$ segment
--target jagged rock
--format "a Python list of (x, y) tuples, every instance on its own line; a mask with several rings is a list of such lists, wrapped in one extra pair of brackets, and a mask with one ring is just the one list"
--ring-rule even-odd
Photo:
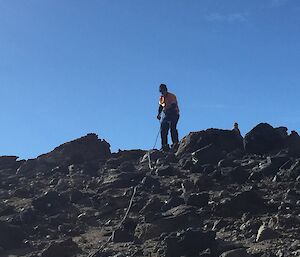
[(113, 242), (129, 242), (134, 240), (134, 235), (130, 234), (128, 231), (123, 228), (118, 228), (118, 229), (114, 231), (113, 236)]
[(164, 204), (161, 208), (162, 211), (166, 211), (178, 206), (179, 206), (185, 203), (183, 198), (177, 197), (179, 196), (176, 196), (169, 198)]
[(260, 257), (277, 257), (274, 253), (270, 252), (265, 252), (261, 254)]
[(36, 212), (31, 208), (26, 208), (28, 209), (23, 209), (19, 214), (20, 220), (22, 224), (31, 224), (36, 221)]
[(168, 165), (164, 166), (162, 166), (157, 168), (155, 172), (157, 176), (172, 176), (177, 174), (177, 172), (172, 166)]
[(240, 184), (245, 183), (249, 176), (249, 173), (243, 167), (237, 166), (239, 167), (231, 168), (225, 168), (221, 169), (221, 173), (224, 179), (232, 183), (238, 183)]
[(122, 226), (113, 232), (113, 234), (112, 238), (113, 242), (129, 242), (134, 240), (134, 231), (136, 227), (136, 222), (130, 219), (128, 219), (124, 222), (123, 222)]
[(31, 198), (33, 196), (33, 192), (32, 188), (28, 188), (28, 186), (24, 187), (26, 186), (22, 187), (21, 186), (15, 190), (13, 194), (15, 197), (24, 198)]
[(77, 203), (86, 197), (86, 194), (85, 194), (79, 190), (75, 189), (72, 189), (69, 193), (69, 198), (71, 203)]
[(186, 203), (189, 205), (199, 207), (203, 207), (208, 205), (209, 198), (209, 194), (207, 193), (193, 193), (188, 196)]
[(122, 173), (116, 174), (111, 175), (105, 178), (103, 182), (103, 187), (108, 188), (123, 188), (133, 186), (139, 183), (143, 179), (144, 175), (138, 172), (131, 172), (127, 173), (123, 172)]
[(228, 159), (223, 159), (218, 162), (218, 166), (219, 168), (226, 167), (233, 167), (237, 166), (236, 163), (235, 164), (232, 160)]
[(149, 152), (145, 153), (141, 159), (140, 163), (146, 163), (144, 162), (148, 163), (149, 161), (149, 156), (150, 154), (150, 158), (151, 162), (155, 163), (158, 159), (166, 157), (165, 156), (165, 154), (161, 151), (156, 150), (152, 150)]
[(160, 211), (162, 207), (164, 204), (158, 197), (154, 197), (150, 199), (149, 199), (147, 203), (145, 205), (141, 211), (143, 213), (152, 212), (156, 212)]
[(55, 191), (49, 191), (44, 194), (44, 195), (33, 200), (32, 203), (33, 207), (37, 210), (46, 213), (54, 213), (62, 210), (61, 209), (61, 208), (65, 208), (67, 203), (67, 199), (65, 199), (62, 195)]
[(160, 236), (163, 233), (167, 233), (171, 232), (176, 231), (190, 227), (198, 227), (202, 226), (202, 222), (199, 215), (195, 211), (193, 208), (184, 206), (181, 205), (170, 210), (164, 213), (162, 217), (156, 220), (151, 223), (138, 224), (135, 232), (135, 236), (141, 240), (145, 240)]
[(58, 242), (54, 242), (41, 253), (41, 257), (75, 257), (79, 252), (80, 254), (81, 250), (76, 243), (71, 240), (73, 239), (69, 239), (67, 240)]
[(193, 176), (191, 180), (195, 187), (196, 188), (200, 191), (202, 191), (212, 186), (213, 184), (213, 182), (211, 178), (206, 174), (200, 174), (196, 176)]
[(0, 156), (0, 170), (7, 169), (16, 169), (20, 166), (22, 162), (18, 162), (17, 159), (20, 157), (16, 156)]
[(274, 230), (270, 228), (265, 226), (266, 225), (262, 225), (259, 229), (257, 233), (256, 242), (260, 242), (265, 240), (277, 238), (279, 233)]
[(209, 129), (208, 130), (196, 132), (193, 132), (183, 138), (180, 143), (178, 150), (176, 153), (177, 156), (181, 156), (187, 153), (191, 153), (196, 151), (208, 145), (212, 144), (217, 147), (221, 151), (230, 152), (243, 147), (240, 140), (233, 131), (229, 130)]
[(111, 159), (108, 159), (106, 163), (106, 164), (111, 165), (115, 168), (125, 162), (128, 161), (132, 162), (132, 161), (136, 162), (140, 159), (145, 155), (146, 151), (137, 149), (138, 150), (131, 150), (119, 151), (118, 153), (114, 153), (111, 155)]
[(298, 158), (291, 166), (291, 167), (287, 169), (288, 170), (282, 169), (282, 170), (278, 172), (278, 174), (286, 178), (295, 180), (299, 175), (300, 177), (300, 161)]
[(3, 203), (1, 201), (0, 204), (0, 216), (12, 214), (10, 213), (13, 213), (14, 209), (14, 207)]
[(298, 216), (290, 214), (285, 214), (287, 215), (281, 215), (277, 216), (276, 225), (275, 227), (278, 226), (282, 228), (287, 229), (296, 228), (300, 226), (300, 216)]
[(288, 137), (285, 142), (285, 147), (288, 148), (288, 152), (290, 156), (297, 157), (299, 157), (300, 155), (300, 138), (299, 134), (295, 131), (291, 131), (291, 133)]
[(104, 160), (108, 159), (111, 155), (110, 149), (110, 145), (104, 140), (98, 139), (97, 135), (92, 133), (80, 138), (63, 144), (57, 147), (52, 151), (46, 154), (41, 155), (36, 159), (32, 159), (27, 161), (18, 169), (18, 173), (22, 174), (31, 173), (37, 170), (40, 171), (51, 170), (57, 166), (67, 166), (73, 164), (81, 164), (87, 162), (98, 160)]
[(217, 163), (222, 157), (222, 153), (218, 147), (213, 144), (210, 144), (192, 153), (193, 158), (200, 164), (206, 164)]
[(156, 192), (160, 190), (161, 188), (161, 184), (159, 180), (159, 179), (151, 177), (151, 176), (146, 175), (143, 179), (142, 178), (141, 185), (142, 185), (144, 189)]
[(123, 172), (127, 172), (136, 171), (134, 164), (130, 161), (126, 161), (122, 163), (119, 167), (119, 169)]
[(273, 128), (272, 126), (266, 123), (260, 123), (249, 132), (246, 135), (244, 139), (244, 144), (246, 152), (250, 153), (259, 154), (266, 154), (274, 150), (278, 150), (284, 147), (285, 141), (287, 137), (287, 132), (283, 133), (282, 130), (287, 130), (286, 128), (280, 129)]
[(286, 156), (282, 156), (279, 155), (275, 156), (267, 157), (266, 162), (264, 163), (260, 163), (258, 167), (256, 168), (254, 168), (254, 173), (256, 173), (257, 178), (261, 179), (265, 176), (272, 176), (276, 175), (279, 170), (282, 166), (283, 165), (290, 160), (290, 158)]
[(253, 255), (248, 254), (245, 248), (238, 248), (240, 249), (235, 249), (228, 251), (225, 252), (220, 255), (220, 257), (250, 257)]
[(17, 170), (17, 173), (20, 174), (24, 174), (31, 173), (31, 174), (35, 172), (37, 168), (38, 164), (37, 160), (35, 159), (29, 159), (23, 163)]
[(172, 234), (166, 237), (163, 242), (166, 246), (166, 252), (165, 256), (168, 257), (194, 256), (199, 256), (200, 252), (213, 247), (215, 240), (215, 232), (210, 231), (204, 232), (201, 230), (191, 229), (187, 229), (187, 230), (176, 234)]
[(263, 199), (259, 196), (253, 191), (245, 191), (241, 193), (238, 193), (233, 197), (229, 199), (224, 199), (221, 203), (216, 206), (216, 212), (220, 215), (224, 217), (233, 216), (238, 216), (242, 214), (247, 212), (255, 214), (258, 213), (263, 213), (267, 211), (268, 209)]
[(0, 221), (0, 247), (1, 247), (6, 250), (15, 249), (20, 247), (24, 238), (24, 234), (23, 230), (19, 227), (11, 225), (8, 224), (2, 221)]
[[(73, 255), (83, 256), (100, 248), (93, 256), (145, 256), (162, 257), (179, 255), (189, 257), (216, 257), (225, 252), (233, 249), (248, 247), (247, 251), (257, 257), (270, 250), (280, 256), (297, 255), (300, 249), (292, 245), (293, 240), (299, 236), (300, 189), (296, 179), (300, 180), (300, 162), (297, 143), (299, 138), (294, 132), (288, 137), (284, 128), (272, 129), (281, 138), (283, 143), (280, 147), (276, 145), (263, 155), (244, 152), (240, 139), (234, 139), (231, 132), (214, 129), (192, 133), (183, 140), (177, 154), (151, 150), (150, 155), (153, 169), (149, 167), (148, 152), (142, 150), (122, 151), (110, 154), (104, 158), (91, 149), (101, 141), (96, 136), (75, 140), (59, 147), (47, 154), (25, 162), (10, 158), (5, 169), (1, 169), (1, 156), (0, 161), (0, 214), (2, 223), (20, 226), (26, 233), (9, 252), (0, 245), (3, 254), (15, 254), (23, 241), (26, 248), (28, 257), (36, 257), (47, 244), (58, 245), (54, 240), (71, 236), (85, 252)], [(256, 236), (262, 223), (272, 230), (280, 232), (274, 240), (255, 242)], [(210, 248), (196, 237), (213, 229), (219, 235)], [(124, 222), (119, 226), (127, 210), (129, 211)], [(53, 256), (60, 254), (60, 247), (53, 248), (58, 251)], [(14, 168), (22, 164), (16, 175)], [(79, 146), (78, 141), (83, 142), (84, 147)], [(167, 245), (167, 238), (172, 242)]]
[(38, 157), (38, 161), (57, 164), (58, 163), (63, 165), (74, 164), (97, 160), (104, 160), (110, 157), (111, 155), (110, 149), (110, 145), (104, 140), (98, 139), (98, 135), (92, 133), (80, 138), (63, 144), (56, 148), (52, 151), (46, 154), (42, 155)]

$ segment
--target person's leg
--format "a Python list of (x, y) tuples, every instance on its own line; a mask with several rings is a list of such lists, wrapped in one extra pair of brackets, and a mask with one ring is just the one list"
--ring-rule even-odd
[(170, 126), (171, 128), (171, 135), (172, 141), (174, 145), (178, 143), (179, 141), (177, 126), (178, 121), (179, 119), (179, 115), (177, 114), (172, 117)]
[(163, 119), (163, 121), (161, 123), (161, 141), (162, 147), (163, 149), (167, 149), (168, 147), (168, 137), (169, 123), (167, 119)]

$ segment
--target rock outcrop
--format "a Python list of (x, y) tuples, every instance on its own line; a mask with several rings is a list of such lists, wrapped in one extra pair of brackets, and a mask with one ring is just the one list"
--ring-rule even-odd
[(300, 218), (300, 136), (294, 131), (289, 136), (285, 127), (275, 128), (268, 124), (259, 124), (245, 136), (245, 140), (232, 131), (213, 129), (191, 133), (182, 139), (177, 152), (170, 152), (135, 150), (127, 150), (111, 153), (109, 144), (95, 135), (91, 134), (61, 145), (48, 153), (27, 161), (19, 160), (17, 156), (0, 156), (0, 256), (20, 256), (27, 257), (44, 256), (93, 257), (124, 256), (137, 257), (141, 256), (164, 257), (253, 257), (282, 256), (286, 257), (299, 256)]

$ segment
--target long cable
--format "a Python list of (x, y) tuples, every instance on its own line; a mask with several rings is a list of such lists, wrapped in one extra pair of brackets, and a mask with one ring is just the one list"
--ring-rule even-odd
[[(121, 228), (121, 227), (123, 223), (126, 219), (129, 213), (133, 203), (134, 198), (136, 194), (138, 185), (136, 185), (133, 190), (133, 192), (130, 200), (129, 205), (123, 218), (119, 224), (118, 223), (117, 229)], [(151, 160), (150, 152), (155, 149), (158, 139), (161, 129), (161, 118), (160, 123), (160, 125), (159, 130), (157, 134), (155, 142), (152, 149), (148, 150), (147, 155), (148, 156), (149, 168), (151, 170), (155, 169), (152, 167)], [(90, 254), (89, 253), (89, 257), (96, 257), (96, 256), (101, 250), (107, 246), (110, 241), (114, 239), (115, 229), (112, 233), (112, 234), (108, 239), (105, 244), (100, 247), (100, 249), (98, 249), (94, 252)], [(143, 181), (142, 179), (141, 181)]]
[(161, 129), (161, 127), (159, 127), (159, 130), (157, 134), (155, 142), (152, 149), (148, 150), (147, 154), (148, 158), (148, 163), (150, 171), (151, 170), (153, 170), (151, 159), (151, 155), (150, 152), (155, 149), (158, 139)]

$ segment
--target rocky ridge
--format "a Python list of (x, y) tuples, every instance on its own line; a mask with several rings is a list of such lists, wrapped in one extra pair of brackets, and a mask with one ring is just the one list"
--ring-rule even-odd
[[(274, 128), (269, 124), (261, 123), (247, 133), (244, 139), (229, 130), (211, 129), (191, 133), (183, 138), (176, 152), (171, 152), (133, 150), (111, 153), (109, 144), (93, 133), (62, 145), (50, 152), (31, 160), (19, 160), (17, 156), (0, 156), (0, 256), (52, 257), (70, 257), (77, 256), (104, 257), (108, 256), (195, 257), (277, 257), (300, 256), (300, 136), (294, 131), (289, 135), (284, 127)], [(149, 168), (149, 155), (151, 160)]]

